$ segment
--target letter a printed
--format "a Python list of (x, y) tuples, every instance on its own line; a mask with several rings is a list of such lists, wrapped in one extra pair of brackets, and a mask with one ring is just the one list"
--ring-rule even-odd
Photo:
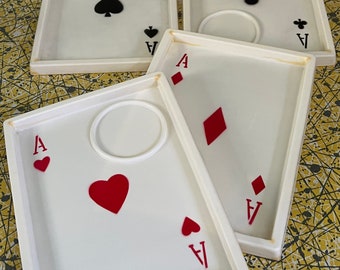
[[(257, 203), (256, 207), (254, 207), (250, 205), (251, 201), (251, 199), (246, 199), (247, 201), (247, 213), (248, 221), (249, 225), (253, 225), (251, 224), (253, 223), (255, 218), (258, 213), (259, 209), (262, 204), (262, 202), (255, 202)], [(254, 210), (252, 214), (251, 211), (251, 210)]]
[(308, 38), (309, 34), (308, 33), (304, 34), (304, 37), (300, 35), (302, 34), (298, 33), (297, 34), (297, 35), (301, 43), (304, 47), (306, 50), (308, 46)]
[(148, 41), (144, 42), (146, 43), (148, 50), (151, 55), (154, 55), (158, 42), (156, 41), (155, 41), (152, 43), (151, 43)]
[(39, 154), (38, 153), (38, 152), (39, 149), (40, 147), (43, 152), (47, 150), (47, 149), (44, 144), (41, 138), (37, 135), (35, 137), (35, 143), (33, 155)]
[[(193, 244), (189, 245), (189, 247), (195, 255), (198, 260), (203, 267), (208, 268), (208, 264), (206, 252), (205, 246), (205, 242), (203, 241), (201, 241), (200, 244), (202, 248), (203, 249), (195, 249)], [(201, 251), (203, 253), (200, 257), (200, 255)], [(203, 259), (201, 256), (203, 255)]]
[(188, 68), (188, 55), (186, 54), (184, 54), (180, 60), (176, 65), (176, 67), (179, 67), (182, 63), (184, 68)]

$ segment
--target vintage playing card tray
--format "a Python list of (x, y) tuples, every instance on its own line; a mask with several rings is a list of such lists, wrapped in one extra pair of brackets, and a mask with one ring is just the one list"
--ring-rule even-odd
[(331, 65), (335, 64), (336, 60), (335, 50), (326, 11), (323, 0), (253, 0), (183, 0), (183, 24), (184, 30), (240, 40), (278, 47), (298, 51), (311, 53), (316, 56), (316, 61), (317, 65)]
[(91, 0), (43, 0), (41, 7), (30, 64), (32, 74), (79, 73), (126, 71), (145, 71), (150, 63), (152, 57), (166, 28), (177, 28), (177, 0)]
[(316, 58), (312, 55), (255, 44), (194, 33), (168, 30), (164, 36), (149, 68), (148, 73), (158, 70), (164, 73), (172, 86), (174, 94), (202, 157), (231, 224), (237, 235), (241, 248), (246, 252), (274, 259), (280, 258), (300, 154), (313, 80)]
[(211, 269), (247, 269), (242, 253), (212, 185), (166, 79), (161, 73), (155, 73), (36, 110), (8, 120), (4, 123), (6, 144), (23, 267), (25, 270), (102, 269), (203, 269), (207, 266)]

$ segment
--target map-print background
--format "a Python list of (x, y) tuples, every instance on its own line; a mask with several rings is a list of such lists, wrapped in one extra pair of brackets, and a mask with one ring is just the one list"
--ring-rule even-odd
[[(340, 41), (340, 0), (325, 0), (330, 25), (337, 52), (337, 62), (335, 66), (317, 68), (307, 125), (296, 182), (296, 187), (287, 229), (282, 258), (279, 262), (251, 255), (245, 254), (249, 269), (340, 269), (340, 146)], [(8, 118), (54, 103), (143, 75), (141, 72), (39, 76), (32, 76), (29, 71), (29, 63), (41, 0), (1, 0), (0, 5), (0, 137), (0, 270), (22, 269), (10, 185), (2, 124)], [(179, 14), (181, 19), (181, 10)]]

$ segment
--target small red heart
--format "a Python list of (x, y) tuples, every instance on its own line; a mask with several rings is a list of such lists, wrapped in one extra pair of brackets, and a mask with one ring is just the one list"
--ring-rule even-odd
[(184, 221), (183, 222), (182, 229), (182, 233), (184, 236), (188, 236), (192, 233), (196, 233), (200, 231), (200, 226), (194, 221), (188, 217), (185, 217)]
[(93, 201), (103, 208), (116, 214), (119, 212), (126, 198), (128, 192), (129, 186), (129, 181), (123, 174), (117, 174), (110, 177), (107, 181), (103, 180), (99, 180), (91, 184), (89, 188), (89, 195)]
[(41, 160), (36, 160), (33, 164), (34, 168), (35, 168), (43, 172), (45, 172), (50, 162), (50, 158), (51, 157), (47, 156), (45, 157)]

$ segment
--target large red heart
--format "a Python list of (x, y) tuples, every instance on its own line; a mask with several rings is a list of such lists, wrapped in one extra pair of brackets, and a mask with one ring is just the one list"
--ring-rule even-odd
[(129, 181), (123, 174), (117, 174), (110, 177), (107, 181), (103, 180), (99, 180), (91, 184), (89, 188), (89, 195), (93, 201), (105, 209), (114, 213), (117, 214), (120, 210), (125, 200), (128, 193), (129, 185)]
[(33, 164), (34, 168), (35, 168), (43, 172), (45, 172), (50, 162), (50, 158), (51, 157), (47, 156), (45, 157), (41, 160), (36, 160)]
[(188, 236), (192, 233), (196, 233), (200, 231), (200, 226), (194, 221), (188, 217), (185, 217), (184, 221), (183, 222), (182, 229), (182, 233), (184, 236)]

